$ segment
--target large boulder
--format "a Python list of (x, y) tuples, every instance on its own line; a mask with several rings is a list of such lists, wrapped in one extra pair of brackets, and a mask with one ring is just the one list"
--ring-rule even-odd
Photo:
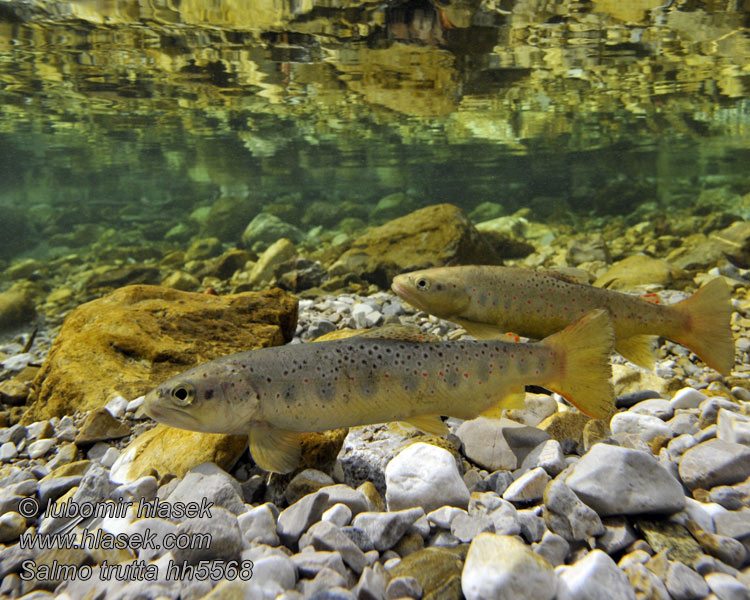
[(332, 277), (354, 273), (383, 288), (388, 288), (394, 275), (405, 271), (452, 264), (501, 264), (501, 260), (461, 210), (452, 204), (441, 204), (423, 208), (373, 229), (356, 239), (350, 248), (339, 257), (329, 270)]
[(138, 285), (121, 288), (104, 297), (79, 306), (68, 315), (34, 382), (37, 392), (24, 416), (25, 423), (102, 407), (116, 393), (130, 400), (141, 395), (168, 378), (197, 365), (228, 354), (288, 342), (293, 336), (297, 319), (297, 299), (278, 289), (260, 293), (254, 292), (222, 296), (185, 292), (163, 287)]

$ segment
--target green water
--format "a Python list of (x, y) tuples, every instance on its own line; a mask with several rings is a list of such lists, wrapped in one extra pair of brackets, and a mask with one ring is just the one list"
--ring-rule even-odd
[[(333, 235), (342, 228), (341, 217), (356, 217), (366, 224), (384, 220), (372, 210), (383, 196), (404, 191), (410, 199), (394, 212), (450, 201), (470, 212), (483, 202), (495, 202), (503, 215), (528, 207), (534, 220), (579, 223), (581, 218), (638, 217), (646, 210), (668, 211), (702, 202), (709, 190), (721, 187), (728, 202), (750, 192), (750, 2), (724, 2), (463, 0), (459, 2), (265, 1), (216, 0), (175, 2), (110, 0), (70, 2), (0, 0), (0, 207), (3, 213), (0, 258), (6, 265), (19, 256), (50, 257), (109, 239), (115, 244), (185, 245), (196, 231), (194, 210), (208, 209), (221, 199), (244, 206), (243, 219), (266, 210), (307, 231), (317, 226)], [(165, 237), (182, 222), (187, 237)], [(240, 241), (233, 233), (220, 241), (230, 246)]]

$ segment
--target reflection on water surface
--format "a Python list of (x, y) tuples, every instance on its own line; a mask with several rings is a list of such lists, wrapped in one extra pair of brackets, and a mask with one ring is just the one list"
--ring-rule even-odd
[[(178, 2), (121, 0), (65, 2), (0, 2), (0, 205), (27, 208), (38, 234), (70, 233), (71, 227), (104, 222), (126, 229), (140, 222), (138, 233), (158, 240), (185, 214), (222, 196), (242, 198), (259, 209), (265, 207), (307, 227), (336, 225), (332, 218), (302, 217), (312, 201), (373, 203), (392, 191), (408, 192), (416, 207), (448, 200), (470, 210), (485, 201), (500, 203), (508, 214), (528, 206), (541, 218), (568, 218), (572, 213), (625, 214), (644, 203), (661, 206), (688, 202), (697, 177), (719, 177), (747, 188), (750, 139), (750, 7), (749, 2), (504, 0), (396, 0), (373, 2), (341, 0), (190, 0)], [(8, 258), (28, 244), (28, 235), (20, 235), (2, 250)]]

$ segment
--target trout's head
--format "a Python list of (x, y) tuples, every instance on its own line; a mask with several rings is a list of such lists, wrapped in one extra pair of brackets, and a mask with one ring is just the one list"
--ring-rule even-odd
[(470, 297), (461, 280), (452, 273), (449, 268), (433, 268), (402, 274), (395, 277), (392, 283), (392, 290), (403, 299), (417, 308), (441, 318), (449, 318), (460, 315), (466, 310), (470, 302)]
[(241, 367), (232, 362), (220, 359), (199, 366), (169, 379), (147, 394), (144, 403), (144, 411), (157, 422), (174, 427), (208, 433), (225, 433), (246, 434), (250, 422), (259, 419), (260, 405), (258, 396), (250, 382), (245, 379)]

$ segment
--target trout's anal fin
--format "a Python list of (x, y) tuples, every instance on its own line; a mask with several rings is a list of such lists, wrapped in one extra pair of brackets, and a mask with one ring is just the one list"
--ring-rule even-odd
[(502, 411), (509, 409), (521, 409), (525, 408), (525, 389), (521, 387), (509, 391), (498, 401), (487, 409), (481, 412), (480, 416), (489, 418), (498, 419), (502, 417)]
[(298, 467), (301, 451), (300, 433), (279, 429), (271, 425), (263, 424), (250, 427), (249, 435), (249, 444), (251, 455), (258, 466), (267, 471), (279, 473), (287, 473)]
[(443, 436), (448, 434), (449, 430), (445, 423), (441, 420), (439, 416), (433, 415), (420, 415), (403, 420), (407, 423), (425, 432), (438, 436)]
[(653, 370), (655, 365), (655, 358), (653, 350), (654, 341), (656, 336), (648, 335), (636, 335), (625, 338), (620, 338), (615, 341), (615, 350), (624, 357), (637, 365), (649, 370)]

